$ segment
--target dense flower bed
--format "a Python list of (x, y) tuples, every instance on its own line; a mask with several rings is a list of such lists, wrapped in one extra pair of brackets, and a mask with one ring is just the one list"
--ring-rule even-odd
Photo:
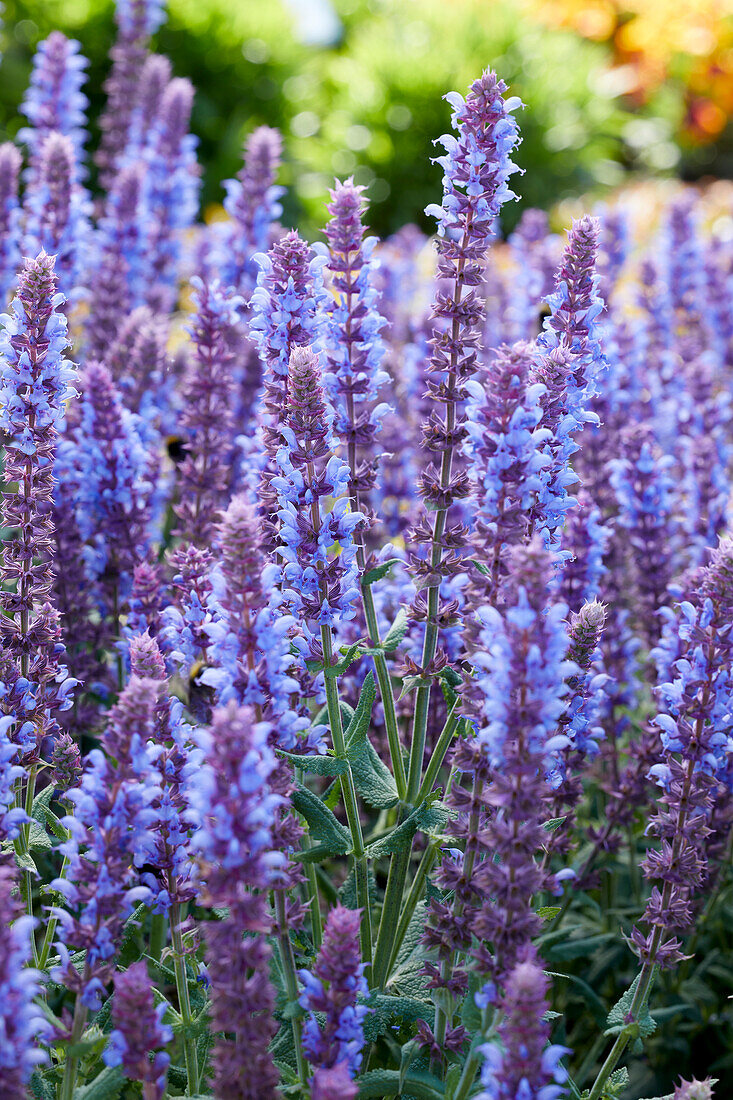
[[(352, 180), (336, 181), (324, 208), (324, 241), (312, 245), (280, 224), (279, 133), (263, 126), (248, 137), (241, 173), (225, 184), (227, 221), (197, 225), (199, 170), (189, 120), (194, 88), (148, 47), (164, 11), (154, 0), (121, 0), (101, 145), (93, 154), (104, 190), (94, 198), (87, 188), (84, 64), (79, 45), (56, 32), (38, 50), (19, 147), (0, 145), (0, 290), (11, 304), (0, 320), (0, 412), (4, 451), (0, 722), (0, 1100), (118, 1097), (378, 1097), (543, 1100), (640, 1096), (628, 1069), (647, 1041), (653, 1064), (656, 990), (682, 989), (684, 1011), (702, 1011), (712, 988), (688, 979), (692, 958), (728, 898), (732, 806), (733, 539), (726, 533), (733, 457), (733, 243), (696, 192), (679, 189), (639, 233), (627, 201), (577, 219), (561, 237), (532, 209), (500, 244), (499, 212), (515, 195), (519, 100), (488, 70), (462, 96), (450, 92), (451, 132), (442, 138), (443, 197), (427, 209), (438, 225), (434, 241), (409, 226), (382, 243), (367, 235), (368, 197)], [(660, 1082), (678, 1100), (712, 1097), (719, 1050), (701, 1068), (705, 1081)], [(581, 987), (585, 1009), (561, 993), (571, 979)]]

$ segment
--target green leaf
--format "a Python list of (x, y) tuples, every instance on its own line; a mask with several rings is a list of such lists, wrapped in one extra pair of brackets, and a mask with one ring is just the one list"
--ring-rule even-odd
[(554, 959), (567, 959), (589, 957), (602, 946), (612, 942), (617, 942), (614, 933), (600, 933), (594, 935), (573, 939), (566, 939), (562, 942), (554, 943), (546, 948), (546, 957)]
[(409, 626), (406, 609), (401, 607), (394, 621), (382, 643), (382, 648), (387, 652), (392, 652), (397, 648), (407, 632)]
[[(338, 891), (338, 899), (346, 908), (353, 909), (359, 908), (359, 900), (357, 896), (355, 872), (353, 866), (346, 879)], [(371, 868), (368, 868), (367, 872), (368, 886), (368, 895), (371, 903), (377, 899), (377, 889), (375, 877)]]
[(605, 1035), (612, 1036), (623, 1034), (628, 1034), (635, 1042), (633, 1050), (637, 1053), (641, 1050), (644, 1040), (656, 1030), (656, 1023), (650, 1014), (647, 1003), (643, 1005), (636, 1020), (631, 1023), (626, 1022), (628, 1017), (641, 975), (637, 975), (634, 981), (611, 1010), (607, 1018), (607, 1028)]
[(402, 685), (402, 689), (398, 699), (399, 701), (414, 691), (422, 684), (428, 682), (421, 674), (416, 674), (404, 677)]
[(74, 1090), (74, 1100), (116, 1100), (120, 1093), (125, 1082), (125, 1078), (120, 1067), (106, 1067), (92, 1082)]
[(398, 558), (391, 558), (368, 571), (361, 577), (361, 586), (366, 587), (383, 578), (386, 574), (393, 566), (401, 563), (402, 559)]
[(32, 1073), (29, 1081), (29, 1085), (35, 1100), (56, 1100), (56, 1090), (49, 1081), (45, 1080), (37, 1070)]
[(30, 854), (16, 852), (14, 853), (16, 865), (22, 870), (30, 872), (34, 876), (38, 876), (38, 871), (35, 862)]
[(542, 828), (552, 832), (556, 830), (566, 821), (567, 815), (551, 819), (543, 823)]
[(351, 847), (350, 833), (316, 795), (307, 788), (298, 784), (293, 792), (292, 801), (295, 808), (308, 822), (312, 838), (317, 842), (314, 847), (298, 854), (297, 858), (303, 862), (316, 862), (326, 857), (347, 854)]
[(279, 755), (290, 762), (295, 767), (307, 772), (321, 776), (338, 776), (346, 772), (348, 765), (346, 760), (330, 755), (323, 756), (313, 755), (295, 754), (280, 750)]
[(562, 907), (558, 906), (541, 906), (536, 912), (538, 917), (542, 920), (553, 920), (561, 911)]
[(367, 847), (367, 856), (372, 859), (383, 857), (409, 847), (417, 830), (424, 831), (442, 826), (448, 818), (448, 812), (442, 807), (433, 805), (433, 800), (428, 799), (423, 803), (402, 823), (386, 835)]
[(55, 787), (51, 784), (38, 793), (34, 798), (31, 812), (31, 817), (35, 820), (45, 824), (47, 820), (48, 815), (53, 813), (50, 809), (50, 804), (53, 798)]
[(364, 680), (357, 705), (348, 726), (345, 730), (344, 736), (348, 754), (350, 750), (357, 750), (366, 743), (371, 717), (371, 713), (376, 695), (373, 673), (369, 672)]
[(434, 1012), (434, 1006), (429, 1002), (412, 997), (377, 994), (372, 996), (367, 1003), (371, 1011), (364, 1021), (363, 1027), (366, 1040), (370, 1042), (376, 1041), (378, 1037), (388, 1032), (395, 1023), (403, 1024), (412, 1023), (419, 1018), (428, 1019)]
[(345, 672), (353, 662), (362, 656), (362, 641), (357, 641), (347, 648), (341, 649), (342, 659), (327, 668), (325, 667), (323, 662), (308, 660), (305, 662), (308, 669), (313, 672), (323, 671), (325, 677), (335, 678)]
[(107, 1037), (96, 1022), (87, 1028), (79, 1040), (67, 1048), (67, 1056), (71, 1055), (82, 1058), (90, 1054), (100, 1054), (106, 1045), (107, 1041)]
[(354, 715), (345, 733), (347, 756), (350, 762), (355, 786), (362, 798), (371, 806), (379, 809), (388, 808), (396, 804), (400, 798), (391, 773), (369, 741), (368, 734), (371, 718), (371, 713), (376, 694), (373, 674), (370, 672), (365, 679)]
[(475, 559), (470, 559), (470, 563), (478, 570), (481, 575), (487, 576), (491, 576), (491, 569), (483, 563)]
[(30, 851), (48, 851), (52, 849), (52, 844), (45, 827), (36, 820), (32, 819), (30, 825), (28, 843), (28, 847)]
[(605, 1005), (592, 986), (579, 976), (568, 973), (560, 973), (546, 970), (545, 974), (553, 978), (566, 980), (571, 983), (577, 985), (582, 992), (588, 1005), (591, 1009), (598, 1025), (602, 1027), (605, 1021), (607, 1015)]
[(418, 1071), (408, 1072), (405, 1076), (403, 1085), (401, 1084), (399, 1071), (378, 1069), (367, 1072), (357, 1080), (359, 1100), (367, 1100), (367, 1098), (399, 1096), (402, 1092), (415, 1096), (419, 1100), (442, 1100), (444, 1093), (442, 1082), (431, 1074)]

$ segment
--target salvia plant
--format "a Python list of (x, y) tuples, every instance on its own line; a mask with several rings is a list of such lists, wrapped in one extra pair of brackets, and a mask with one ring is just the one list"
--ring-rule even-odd
[[(649, 1091), (702, 1100), (731, 1069), (718, 1039), (730, 1025), (730, 870), (733, 815), (733, 538), (727, 529), (733, 458), (733, 243), (710, 219), (703, 194), (681, 188), (640, 226), (625, 197), (555, 235), (544, 213), (528, 210), (509, 240), (501, 240), (501, 208), (516, 197), (520, 104), (492, 70), (448, 98), (451, 132), (439, 139), (443, 189), (427, 212), (436, 222), (434, 239), (409, 226), (384, 243), (369, 234), (368, 194), (348, 178), (324, 195), (324, 239), (310, 243), (280, 223), (280, 134), (262, 126), (245, 139), (242, 170), (224, 185), (224, 220), (197, 222), (200, 169), (189, 121), (194, 91), (150, 45), (165, 13), (158, 0), (119, 0), (99, 148), (90, 150), (82, 46), (54, 32), (38, 49), (17, 142), (0, 149), (0, 420), (4, 450), (0, 656), (0, 1100), (268, 1099), (635, 1100)], [(91, 157), (102, 189), (89, 191)]]

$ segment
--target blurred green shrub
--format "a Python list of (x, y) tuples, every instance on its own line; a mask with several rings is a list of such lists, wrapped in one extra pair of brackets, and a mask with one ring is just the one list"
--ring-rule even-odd
[[(449, 108), (440, 97), (451, 88), (464, 91), (472, 78), (487, 66), (495, 67), (527, 105), (520, 118), (524, 141), (517, 159), (527, 174), (514, 180), (524, 204), (550, 206), (565, 195), (614, 185), (623, 173), (624, 147), (621, 136), (628, 117), (599, 78), (606, 61), (605, 47), (583, 40), (570, 31), (549, 29), (518, 13), (515, 0), (335, 0), (341, 32), (332, 46), (309, 46), (299, 42), (292, 9), (279, 0), (170, 0), (169, 20), (156, 37), (155, 48), (171, 56), (176, 74), (190, 77), (197, 89), (194, 128), (201, 141), (205, 206), (221, 201), (220, 181), (238, 171), (243, 136), (263, 121), (283, 129), (287, 160), (283, 182), (290, 188), (284, 217), (311, 232), (322, 224), (325, 193), (333, 176), (353, 174), (371, 188), (373, 228), (384, 235), (410, 220), (428, 225), (421, 211), (440, 191), (440, 169), (430, 163), (433, 139), (448, 129)], [(20, 125), (16, 117), (35, 44), (55, 27), (81, 40), (89, 61), (93, 124), (102, 103), (100, 91), (114, 28), (111, 2), (104, 0), (6, 0), (3, 67), (0, 85), (0, 129), (12, 136)], [(506, 220), (509, 227), (521, 213), (521, 204), (510, 206)]]

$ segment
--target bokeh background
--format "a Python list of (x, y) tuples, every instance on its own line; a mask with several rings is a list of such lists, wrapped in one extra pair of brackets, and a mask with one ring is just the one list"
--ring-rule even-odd
[[(440, 97), (451, 88), (462, 90), (483, 67), (494, 66), (527, 105), (520, 118), (524, 141), (517, 159), (526, 173), (516, 186), (523, 200), (508, 209), (504, 227), (509, 230), (526, 204), (552, 209), (562, 200), (581, 193), (598, 198), (634, 176), (677, 176), (687, 180), (733, 177), (733, 0), (169, 0), (170, 17), (156, 39), (157, 47), (171, 57), (177, 74), (191, 78), (197, 89), (193, 126), (200, 140), (205, 174), (203, 196), (206, 214), (213, 215), (222, 196), (220, 182), (238, 171), (243, 137), (256, 124), (267, 123), (283, 130), (287, 159), (282, 182), (289, 187), (284, 220), (313, 233), (322, 224), (324, 194), (333, 176), (352, 175), (369, 186), (374, 230), (384, 235), (411, 221), (429, 227), (422, 210), (440, 188), (440, 170), (429, 162), (433, 139), (447, 129), (448, 109)], [(112, 0), (5, 0), (0, 89), (0, 139), (14, 135), (20, 124), (17, 113), (36, 43), (56, 27), (79, 39), (89, 60), (93, 123), (101, 105), (99, 94), (114, 33)]]

